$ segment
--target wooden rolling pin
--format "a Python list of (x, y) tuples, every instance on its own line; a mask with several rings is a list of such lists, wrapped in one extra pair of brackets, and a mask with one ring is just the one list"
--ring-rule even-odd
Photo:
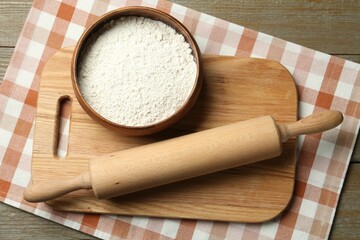
[(32, 202), (37, 202), (49, 200), (79, 189), (92, 189), (96, 197), (100, 199), (109, 198), (169, 183), (251, 163), (279, 156), (282, 151), (282, 142), (301, 134), (308, 134), (325, 131), (335, 127), (343, 121), (343, 115), (337, 111), (327, 111), (318, 113), (291, 124), (277, 124), (271, 116), (265, 116), (220, 127), (130, 149), (117, 152), (97, 157), (89, 161), (89, 171), (71, 179), (48, 181), (29, 185), (25, 195), (25, 200)]

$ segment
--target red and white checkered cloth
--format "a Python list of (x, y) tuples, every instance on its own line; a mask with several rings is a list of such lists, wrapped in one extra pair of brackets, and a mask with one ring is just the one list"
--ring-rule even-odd
[[(346, 172), (359, 128), (360, 104), (360, 65), (297, 45), (265, 34), (254, 31), (179, 5), (160, 0), (126, 1), (118, 0), (104, 1), (100, 0), (58, 1), (35, 0), (28, 16), (0, 90), (0, 200), (8, 204), (89, 234), (106, 239), (218, 239), (308, 239), (323, 239), (328, 237)], [(35, 118), (37, 93), (39, 85), (39, 76), (48, 58), (62, 47), (74, 45), (83, 31), (101, 15), (113, 9), (129, 5), (140, 5), (154, 7), (169, 13), (185, 24), (194, 35), (203, 53), (210, 54), (249, 56), (271, 59), (281, 62), (294, 76), (297, 86), (300, 99), (300, 118), (325, 109), (339, 110), (345, 114), (343, 125), (328, 132), (299, 138), (296, 184), (293, 200), (288, 210), (273, 221), (261, 224), (247, 224), (186, 220), (87, 214), (78, 214), (54, 211), (45, 204), (31, 204), (23, 200), (23, 193), (29, 182), (33, 137), (33, 123)]]

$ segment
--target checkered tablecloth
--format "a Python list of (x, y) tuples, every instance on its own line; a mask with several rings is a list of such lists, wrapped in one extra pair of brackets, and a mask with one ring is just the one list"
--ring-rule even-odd
[[(55, 1), (35, 0), (26, 21), (0, 90), (0, 200), (8, 204), (67, 226), (104, 239), (223, 239), (323, 239), (328, 237), (346, 172), (359, 128), (360, 76), (360, 65), (294, 44), (193, 10), (167, 1), (147, 0), (125, 1), (121, 0), (101, 1), (103, 0)], [(152, 7), (162, 10), (172, 15), (185, 24), (194, 35), (203, 53), (212, 54), (247, 56), (271, 59), (281, 62), (294, 76), (298, 90), (300, 103), (300, 118), (325, 109), (334, 109), (343, 112), (345, 117), (342, 126), (327, 132), (299, 138), (296, 183), (293, 200), (288, 210), (273, 221), (261, 224), (246, 224), (188, 220), (70, 213), (54, 211), (44, 203), (31, 204), (23, 200), (23, 194), (31, 176), (30, 172), (37, 93), (40, 79), (40, 74), (46, 62), (58, 49), (75, 44), (83, 31), (101, 15), (111, 10), (128, 5), (140, 5)]]

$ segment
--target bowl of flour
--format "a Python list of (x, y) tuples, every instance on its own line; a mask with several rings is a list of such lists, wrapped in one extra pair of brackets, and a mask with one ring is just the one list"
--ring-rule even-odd
[(128, 7), (113, 11), (103, 16), (84, 32), (75, 48), (72, 61), (72, 83), (78, 101), (85, 111), (94, 119), (109, 129), (128, 135), (138, 136), (151, 134), (162, 130), (172, 125), (185, 115), (195, 103), (202, 86), (202, 69), (199, 49), (190, 32), (178, 21), (170, 15), (155, 9), (144, 7)]

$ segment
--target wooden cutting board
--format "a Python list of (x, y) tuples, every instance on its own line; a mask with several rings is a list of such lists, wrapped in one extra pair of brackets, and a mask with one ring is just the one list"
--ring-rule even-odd
[[(32, 166), (32, 174), (33, 184), (43, 181), (73, 177), (87, 170), (88, 160), (92, 157), (165, 139), (264, 115), (271, 115), (278, 121), (284, 123), (297, 121), (297, 95), (294, 82), (288, 71), (279, 63), (267, 60), (216, 56), (204, 58), (204, 85), (198, 101), (186, 117), (169, 129), (152, 136), (142, 137), (128, 137), (117, 134), (101, 126), (86, 114), (77, 101), (72, 89), (70, 73), (70, 67), (73, 49), (71, 47), (59, 51), (47, 62), (42, 74), (38, 102), (33, 155)], [(262, 222), (273, 218), (283, 211), (291, 199), (294, 186), (296, 139), (291, 139), (283, 145), (283, 152), (281, 156), (273, 159), (159, 187), (107, 200), (97, 200), (91, 191), (80, 190), (46, 203), (54, 208), (65, 211), (138, 215), (177, 218), (183, 218), (245, 222)], [(71, 99), (71, 118), (67, 158), (56, 158), (58, 102), (64, 95)]]

